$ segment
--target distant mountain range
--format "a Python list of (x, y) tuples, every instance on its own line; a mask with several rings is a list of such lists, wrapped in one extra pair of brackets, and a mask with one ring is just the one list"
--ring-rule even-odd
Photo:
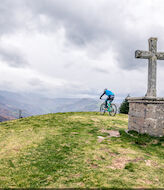
[[(19, 110), (23, 111), (22, 112), (22, 117), (25, 117), (35, 115), (40, 115), (49, 113), (66, 112), (72, 112), (93, 111), (99, 111), (100, 104), (103, 102), (95, 99), (87, 98), (57, 98), (51, 99), (53, 98), (42, 97), (42, 96), (30, 93), (17, 93), (4, 91), (0, 91), (0, 121), (2, 121), (19, 118)], [(118, 103), (117, 106), (119, 106)]]
[(0, 116), (0, 122), (9, 120), (10, 119)]
[(93, 99), (89, 98), (54, 98), (54, 99), (43, 97), (40, 96), (35, 94), (21, 93), (16, 93), (4, 91), (0, 91), (0, 121), (2, 121), (17, 118), (19, 117), (19, 110), (23, 111), (22, 112), (22, 116), (25, 117), (33, 115), (40, 115), (49, 113), (64, 112), (70, 112), (89, 111), (98, 111), (99, 109), (100, 101), (98, 100)]

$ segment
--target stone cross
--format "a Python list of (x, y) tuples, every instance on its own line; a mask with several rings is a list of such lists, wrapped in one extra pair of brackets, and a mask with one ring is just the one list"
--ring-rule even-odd
[(156, 97), (156, 75), (157, 63), (157, 59), (160, 60), (164, 60), (164, 52), (157, 52), (157, 38), (150, 38), (149, 41), (149, 51), (143, 51), (137, 50), (135, 53), (135, 58), (149, 59), (148, 68), (148, 87), (146, 95), (148, 97)]

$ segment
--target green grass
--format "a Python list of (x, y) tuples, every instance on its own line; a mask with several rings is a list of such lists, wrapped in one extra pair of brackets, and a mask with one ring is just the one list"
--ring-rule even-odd
[[(134, 132), (127, 134), (126, 132), (128, 121), (127, 115), (122, 115), (118, 114), (115, 118), (107, 115), (102, 116), (95, 112), (88, 113), (62, 113), (31, 117), (2, 123), (0, 125), (0, 188), (7, 188), (11, 187), (16, 188), (66, 188), (140, 188), (144, 187), (149, 188), (160, 188), (164, 187), (164, 138), (157, 138), (146, 135), (141, 135)], [(102, 129), (109, 130), (120, 130), (121, 137), (115, 137), (109, 138), (107, 133), (101, 133)], [(102, 142), (98, 142), (98, 136), (107, 137)]]

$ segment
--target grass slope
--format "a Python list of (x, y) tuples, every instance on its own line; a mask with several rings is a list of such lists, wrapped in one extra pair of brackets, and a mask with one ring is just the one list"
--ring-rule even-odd
[[(123, 131), (127, 128), (127, 115), (117, 115), (116, 117), (100, 116), (99, 113), (61, 113), (59, 114), (51, 114), (26, 118), (18, 120), (0, 123), (0, 187), (4, 188), (11, 187), (28, 187), (32, 188), (41, 187), (54, 187), (58, 188), (73, 187), (114, 187), (130, 188), (153, 187), (164, 187), (164, 138), (154, 138), (144, 135), (139, 135), (136, 133), (127, 134)], [(97, 136), (102, 136), (106, 137), (108, 133), (102, 133), (102, 129), (120, 130), (121, 136), (119, 137), (107, 138), (100, 143)]]

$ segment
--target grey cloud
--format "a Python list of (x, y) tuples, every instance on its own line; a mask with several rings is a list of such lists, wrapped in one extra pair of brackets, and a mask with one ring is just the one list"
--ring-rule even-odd
[(108, 74), (110, 73), (106, 70), (101, 68), (94, 67), (96, 68), (93, 68), (94, 71), (104, 74)]
[(28, 65), (27, 61), (26, 60), (24, 57), (18, 50), (9, 48), (7, 49), (3, 49), (5, 48), (0, 47), (0, 59), (9, 65), (9, 66), (14, 67), (23, 67)]
[[(102, 1), (102, 3), (98, 1), (95, 4), (95, 1), (80, 1), (70, 0), (69, 2), (66, 0), (55, 1), (47, 0), (28, 0), (27, 3), (33, 14), (35, 14), (36, 18), (41, 15), (45, 15), (51, 20), (52, 24), (47, 30), (52, 30), (52, 32), (61, 26), (65, 28), (67, 39), (74, 44), (84, 49), (88, 44), (93, 44), (93, 48), (96, 44), (99, 54), (103, 53), (107, 50), (112, 47), (117, 54), (118, 65), (124, 69), (135, 69), (145, 67), (144, 64), (139, 64), (134, 58), (134, 53), (136, 49), (140, 48), (145, 47), (144, 43), (148, 43), (144, 37), (138, 36), (137, 31), (132, 30), (128, 30), (128, 29), (125, 23), (128, 21), (126, 15), (125, 10), (123, 10), (121, 6), (128, 3), (130, 1), (125, 0), (118, 4), (118, 1), (113, 0), (107, 1)], [(135, 18), (134, 19), (130, 14), (128, 18), (135, 22)], [(92, 46), (87, 51), (92, 51)], [(97, 55), (95, 52), (95, 58)], [(143, 62), (142, 60), (139, 62)]]
[[(127, 0), (117, 1), (113, 0), (107, 1), (103, 0), (99, 1), (92, 0), (88, 1), (82, 0), (62, 0), (58, 1), (48, 0), (5, 0), (3, 4), (0, 5), (1, 16), (0, 17), (0, 33), (6, 34), (7, 33), (12, 32), (20, 28), (30, 29), (30, 23), (36, 26), (38, 31), (49, 32), (54, 32), (61, 27), (65, 29), (67, 38), (72, 44), (82, 48), (86, 48), (88, 55), (93, 51), (92, 47), (96, 48), (100, 55), (112, 47), (117, 54), (116, 58), (119, 66), (120, 67), (127, 70), (140, 68), (146, 66), (146, 64), (139, 64), (145, 62), (142, 60), (135, 60), (134, 55), (134, 51), (137, 49), (146, 49), (143, 47), (147, 47), (147, 40), (144, 35), (141, 36), (137, 33), (140, 28), (136, 25), (136, 30), (128, 28), (126, 23), (130, 21), (136, 22), (136, 18), (126, 9), (131, 1)], [(156, 22), (155, 27), (149, 28), (148, 35), (159, 34), (158, 29), (158, 25)], [(49, 19), (50, 24), (46, 25), (42, 25), (40, 19), (42, 15)], [(161, 35), (164, 31), (164, 28), (160, 27), (160, 33), (159, 37), (164, 40)], [(148, 28), (147, 24), (145, 24), (144, 28)], [(98, 57), (97, 52), (93, 56)], [(129, 8), (134, 9), (134, 6)], [(91, 44), (88, 49), (88, 44)]]
[[(54, 28), (49, 27), (52, 29), (56, 29), (56, 25), (60, 26), (64, 26), (68, 39), (74, 43), (78, 45), (84, 45), (97, 38), (102, 40), (105, 39), (107, 35), (110, 36), (110, 34), (114, 35), (114, 31), (111, 27), (115, 28), (112, 24), (110, 29), (105, 25), (106, 24), (103, 20), (103, 16), (107, 16), (105, 15), (101, 15), (97, 14), (99, 10), (100, 11), (103, 11), (98, 9), (98, 5), (93, 7), (93, 3), (96, 3), (92, 0), (91, 3), (79, 0), (78, 2), (74, 0), (70, 0), (69, 2), (65, 0), (58, 1), (44, 0), (39, 0), (31, 1), (33, 0), (28, 0), (27, 3), (32, 12), (35, 16), (39, 18), (40, 15), (45, 15), (50, 18), (53, 24)], [(111, 0), (110, 4), (109, 9), (113, 6), (114, 6)], [(112, 18), (111, 21), (112, 23)]]
[(17, 31), (20, 28), (25, 27), (26, 23), (27, 25), (27, 19), (25, 22), (25, 19), (27, 11), (28, 11), (26, 5), (25, 7), (25, 2), (20, 0), (13, 0), (15, 1), (10, 0), (6, 0), (1, 3), (0, 6), (0, 35), (3, 35), (10, 34)]
[[(60, 86), (55, 88), (55, 95), (53, 96), (65, 98), (66, 97), (71, 97), (69, 98), (78, 97), (76, 98), (81, 97), (86, 97), (84, 96), (89, 97), (87, 96), (94, 97), (99, 97), (100, 93), (101, 94), (98, 89), (95, 89), (91, 87), (86, 89), (86, 88), (81, 87), (81, 85), (79, 84), (71, 84), (71, 83), (63, 86)], [(44, 88), (44, 91), (42, 88), (42, 93), (46, 93), (48, 96), (48, 94), (50, 95), (52, 90), (54, 89), (48, 89)], [(54, 95), (54, 92), (53, 93)]]
[(45, 83), (41, 80), (37, 78), (33, 78), (29, 80), (29, 84), (33, 86), (38, 86), (42, 87), (44, 84)]

